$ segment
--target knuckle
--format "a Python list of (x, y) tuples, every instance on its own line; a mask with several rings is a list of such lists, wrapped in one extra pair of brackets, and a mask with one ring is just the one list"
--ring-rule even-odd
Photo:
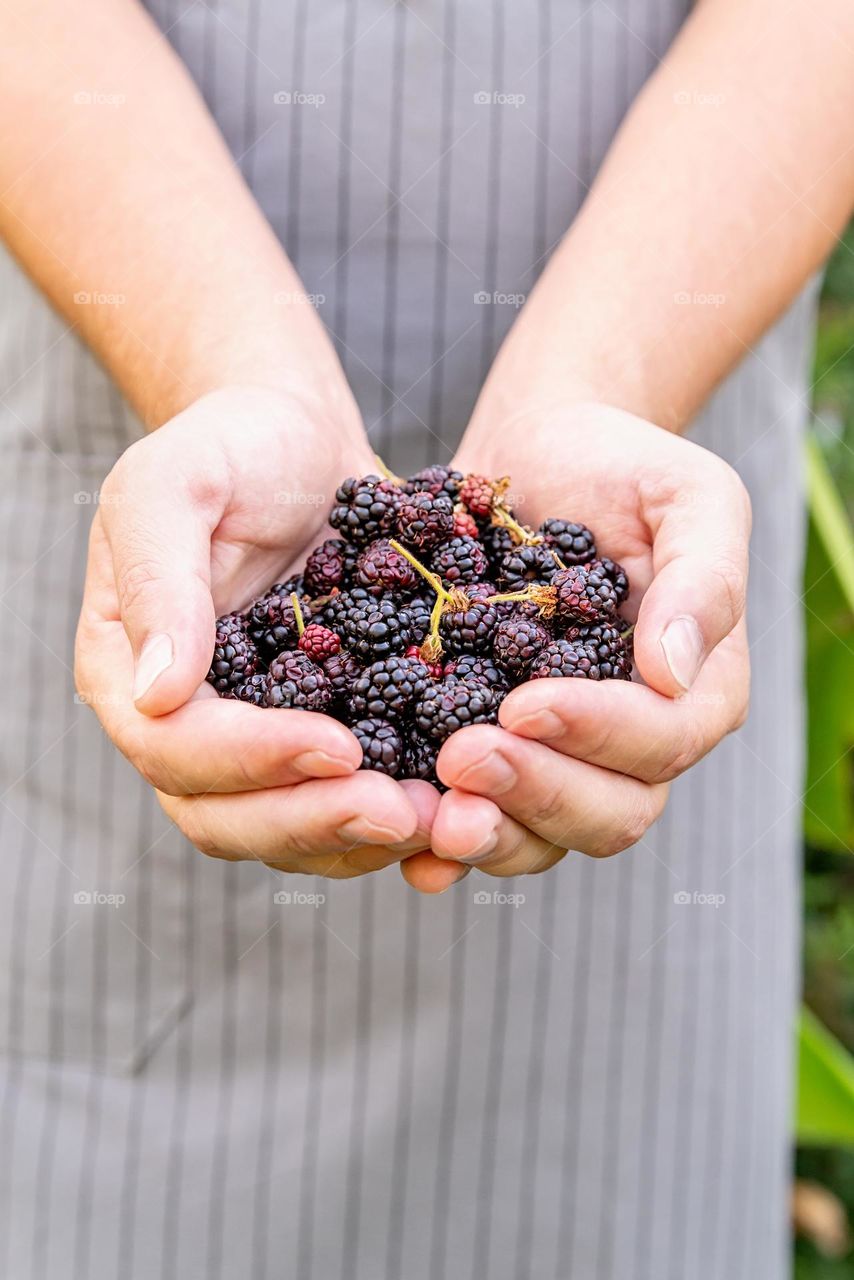
[(747, 578), (745, 565), (728, 556), (721, 556), (710, 568), (726, 611), (729, 631), (734, 627), (743, 614), (746, 592)]
[(591, 847), (584, 851), (596, 858), (611, 857), (626, 850), (639, 842), (658, 815), (652, 811), (652, 806), (646, 797), (636, 796), (628, 806), (622, 819), (614, 830), (605, 834)]
[(537, 826), (547, 827), (566, 822), (567, 796), (566, 788), (556, 781), (548, 781), (543, 780), (539, 784), (535, 793), (535, 803), (531, 803), (529, 816), (536, 818)]

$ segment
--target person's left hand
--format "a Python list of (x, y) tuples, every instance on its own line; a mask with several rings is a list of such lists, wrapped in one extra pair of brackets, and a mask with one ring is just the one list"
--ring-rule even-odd
[[(500, 710), (500, 726), (475, 726), (452, 735), (439, 756), (438, 774), (450, 789), (442, 798), (432, 827), (432, 851), (440, 859), (466, 863), (495, 876), (545, 871), (572, 849), (597, 857), (612, 855), (638, 842), (664, 809), (670, 781), (689, 768), (746, 718), (749, 686), (749, 665), (744, 612), (750, 515), (749, 499), (736, 473), (716, 455), (633, 416), (601, 405), (572, 406), (482, 437), (467, 435), (454, 466), (492, 476), (510, 474), (516, 509), (533, 526), (548, 515), (578, 520), (593, 528), (599, 551), (625, 565), (632, 589), (625, 613), (635, 621), (635, 665), (645, 683), (548, 678), (521, 685), (508, 696)], [(414, 886), (429, 869), (421, 859), (401, 869)]]

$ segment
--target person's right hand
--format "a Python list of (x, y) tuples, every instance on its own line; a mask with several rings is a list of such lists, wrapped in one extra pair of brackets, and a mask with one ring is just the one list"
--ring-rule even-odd
[(398, 783), (376, 772), (360, 771), (361, 749), (351, 732), (330, 717), (297, 710), (265, 711), (238, 701), (220, 699), (205, 679), (212, 656), (215, 617), (243, 606), (289, 570), (321, 537), (332, 494), (343, 476), (375, 470), (369, 444), (347, 408), (336, 413), (278, 392), (235, 388), (207, 396), (128, 449), (105, 480), (92, 529), (86, 583), (76, 646), (76, 681), (81, 698), (92, 705), (109, 736), (154, 788), (166, 813), (203, 853), (232, 860), (256, 858), (279, 870), (345, 878), (375, 870), (430, 846), (429, 829), (439, 796), (427, 782)]

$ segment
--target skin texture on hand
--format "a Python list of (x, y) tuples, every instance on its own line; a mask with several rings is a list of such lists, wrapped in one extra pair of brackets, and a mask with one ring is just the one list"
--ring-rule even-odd
[(749, 664), (744, 618), (750, 503), (738, 476), (718, 456), (619, 410), (593, 404), (553, 410), (540, 421), (517, 421), (483, 439), (468, 435), (455, 465), (493, 475), (510, 473), (522, 518), (532, 526), (551, 515), (581, 520), (593, 529), (599, 550), (624, 564), (633, 587), (625, 613), (635, 621), (635, 663), (644, 683), (574, 679), (540, 680), (517, 687), (501, 705), (500, 727), (476, 726), (454, 734), (440, 752), (437, 772), (450, 791), (441, 798), (433, 825), (432, 854), (501, 877), (548, 870), (571, 848), (596, 857), (609, 856), (638, 842), (664, 809), (670, 781), (693, 765), (747, 716)]
[(364, 437), (352, 436), (324, 418), (318, 406), (267, 391), (239, 388), (208, 396), (126, 451), (105, 482), (91, 535), (88, 569), (76, 647), (76, 676), (79, 692), (97, 713), (108, 735), (156, 790), (164, 810), (196, 846), (209, 855), (233, 859), (258, 858), (276, 869), (345, 878), (381, 868), (427, 846), (438, 795), (426, 782), (398, 783), (375, 772), (358, 771), (362, 753), (352, 733), (330, 717), (296, 710), (271, 711), (218, 697), (204, 680), (211, 660), (215, 616), (242, 606), (283, 575), (323, 536), (325, 513), (342, 474), (369, 471), (373, 460)]

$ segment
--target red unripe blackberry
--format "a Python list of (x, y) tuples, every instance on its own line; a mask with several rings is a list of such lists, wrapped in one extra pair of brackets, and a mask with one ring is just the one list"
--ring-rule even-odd
[(459, 489), (459, 499), (473, 516), (485, 519), (491, 515), (496, 501), (495, 489), (491, 481), (485, 477), (475, 474), (470, 474), (465, 477)]
[(465, 654), (449, 661), (444, 668), (444, 675), (470, 682), (480, 680), (494, 689), (504, 692), (508, 692), (508, 682), (505, 674), (491, 657)]
[(455, 508), (454, 517), (454, 536), (465, 536), (476, 539), (480, 537), (480, 531), (476, 521), (467, 511), (461, 508)]
[(329, 517), (329, 524), (338, 531), (343, 539), (358, 546), (363, 546), (392, 532), (395, 525), (397, 506), (402, 491), (390, 480), (371, 475), (360, 478), (350, 477), (343, 482), (336, 492), (334, 505)]
[(235, 687), (232, 694), (233, 698), (261, 707), (267, 706), (267, 673), (256, 673)]
[(485, 653), (490, 649), (497, 626), (502, 614), (498, 605), (475, 599), (466, 608), (448, 609), (443, 612), (439, 624), (440, 637), (449, 655)]
[(431, 679), (439, 679), (445, 674), (441, 660), (434, 662), (424, 662), (420, 654), (420, 644), (413, 644), (405, 650), (405, 657), (415, 659), (424, 665)]
[(435, 496), (443, 492), (455, 500), (463, 478), (462, 473), (440, 465), (433, 465), (425, 468), (407, 479), (404, 488), (409, 495), (420, 491), (430, 492)]
[(536, 657), (552, 641), (552, 635), (543, 622), (535, 618), (515, 614), (502, 620), (497, 627), (493, 644), (493, 655), (496, 663), (515, 682), (522, 680)]
[(311, 623), (305, 629), (298, 643), (298, 647), (317, 663), (339, 652), (342, 643), (338, 634), (318, 623)]
[(216, 622), (215, 643), (211, 666), (206, 678), (221, 696), (231, 696), (236, 688), (255, 674), (258, 664), (258, 657), (255, 646), (247, 632), (245, 620), (240, 613), (231, 613), (218, 618)]
[(617, 596), (618, 604), (622, 604), (628, 597), (630, 588), (628, 577), (622, 566), (608, 557), (600, 557), (591, 562), (590, 568), (600, 567), (611, 581), (614, 587)]
[(385, 591), (405, 592), (411, 590), (420, 579), (414, 568), (399, 551), (392, 547), (387, 539), (379, 539), (368, 546), (357, 558), (354, 577), (356, 583), (378, 596)]
[(347, 584), (355, 563), (356, 550), (352, 545), (339, 538), (329, 538), (313, 549), (307, 558), (304, 570), (304, 592), (311, 597), (328, 596), (335, 589), (343, 589)]
[(569, 628), (565, 638), (571, 642), (580, 642), (591, 647), (595, 650), (602, 678), (630, 679), (632, 670), (631, 639), (626, 639), (618, 624), (621, 620), (615, 619), (613, 623), (601, 623), (585, 626), (574, 626)]
[(350, 652), (360, 661), (367, 664), (400, 652), (412, 642), (410, 613), (391, 598), (378, 599), (370, 597), (365, 601), (352, 604), (344, 617), (340, 634)]
[(464, 681), (451, 676), (429, 685), (415, 707), (415, 722), (419, 732), (436, 741), (443, 741), (454, 732), (470, 725), (497, 722), (499, 699), (494, 689), (481, 681)]
[(529, 675), (530, 680), (553, 677), (575, 677), (596, 680), (602, 678), (595, 648), (582, 642), (559, 639), (551, 642), (546, 648), (542, 650), (532, 665)]
[(423, 491), (402, 497), (397, 512), (397, 526), (399, 539), (418, 552), (431, 550), (452, 536), (454, 527), (454, 515), (453, 502), (447, 494), (441, 493), (437, 495)]
[(539, 530), (548, 546), (553, 547), (566, 566), (588, 562), (594, 559), (596, 555), (594, 537), (590, 530), (582, 524), (568, 521), (558, 518), (550, 518), (543, 521)]
[(555, 592), (555, 612), (559, 620), (568, 624), (579, 623), (584, 624), (593, 623), (613, 617), (617, 608), (617, 597), (615, 588), (604, 570), (588, 565), (577, 565), (554, 574), (551, 585)]
[[(295, 612), (291, 598), (294, 588), (291, 580), (274, 586), (268, 592), (253, 603), (246, 614), (248, 632), (262, 658), (268, 663), (282, 650), (296, 646), (299, 636)], [(300, 597), (300, 604), (304, 621), (308, 621), (311, 615), (310, 605)]]
[(332, 690), (323, 670), (305, 654), (298, 650), (285, 650), (271, 662), (267, 678), (267, 690), (266, 705), (272, 707), (291, 708), (322, 712), (328, 708), (332, 700)]
[(366, 718), (351, 724), (351, 730), (362, 748), (363, 756), (360, 768), (378, 771), (392, 777), (397, 776), (402, 764), (404, 753), (404, 743), (399, 729), (389, 721), (376, 718)]
[(480, 582), (488, 571), (488, 561), (482, 546), (476, 538), (465, 536), (454, 536), (437, 549), (432, 558), (430, 568), (450, 586)]
[(533, 545), (517, 545), (502, 558), (499, 575), (502, 590), (510, 592), (520, 590), (532, 583), (549, 584), (560, 568), (550, 548), (545, 543)]
[(406, 718), (414, 703), (425, 690), (430, 679), (427, 667), (417, 658), (395, 656), (374, 663), (367, 667), (353, 685), (350, 703), (350, 712), (355, 719), (376, 718), (399, 720)]

